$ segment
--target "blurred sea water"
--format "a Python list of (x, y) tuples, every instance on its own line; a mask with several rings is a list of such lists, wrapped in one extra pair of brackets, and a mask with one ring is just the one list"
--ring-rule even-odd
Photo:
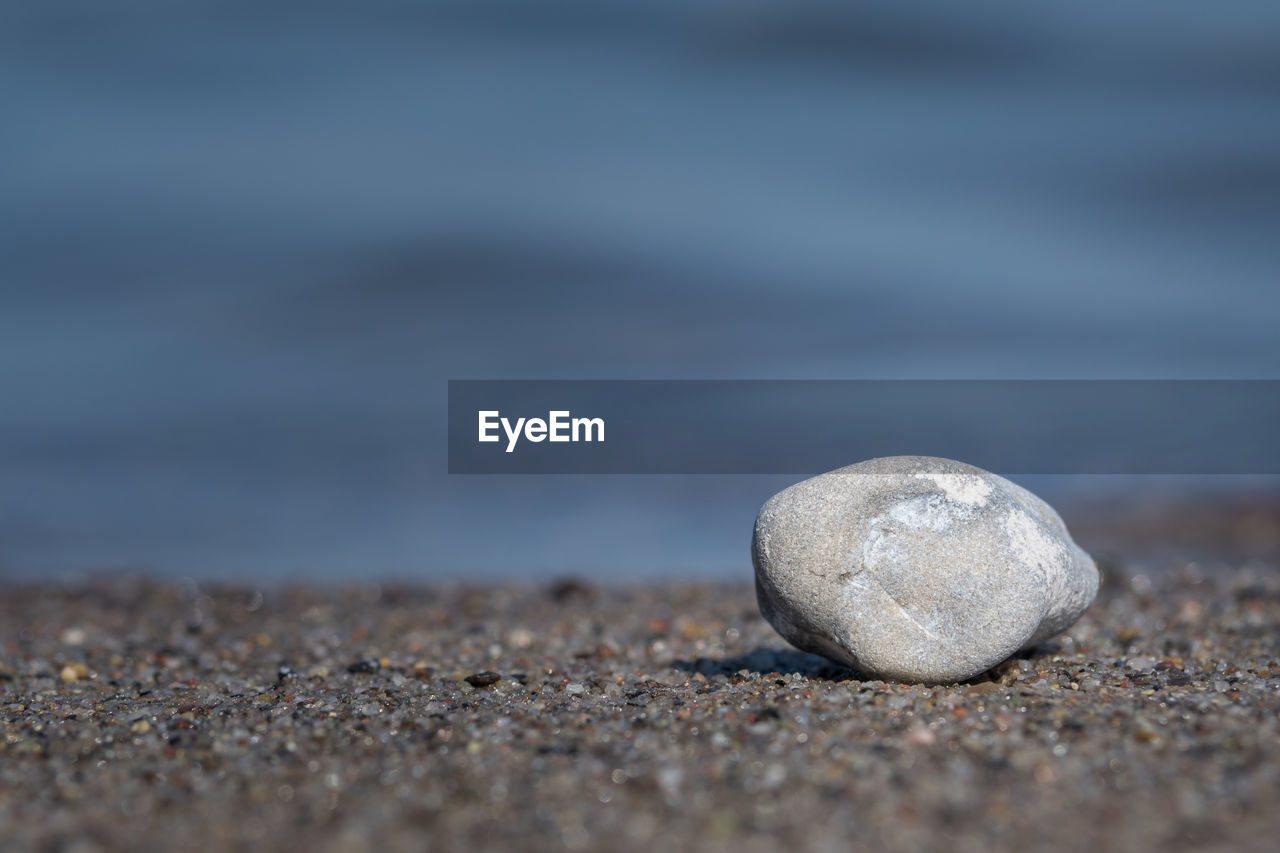
[[(755, 508), (787, 478), (449, 477), (445, 472), (445, 380), (456, 378), (1280, 378), (1280, 7), (1273, 3), (869, 3), (547, 0), (543, 2), (49, 2), (0, 5), (0, 577), (125, 565), (196, 577), (533, 576), (572, 572), (609, 578), (748, 572), (747, 543)], [(1027, 484), (1064, 499), (1171, 484), (1047, 478)], [(1272, 480), (1208, 484), (1277, 491)]]

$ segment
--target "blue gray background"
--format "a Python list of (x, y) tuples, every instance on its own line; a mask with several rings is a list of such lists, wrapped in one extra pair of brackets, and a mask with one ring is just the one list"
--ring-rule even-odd
[[(1280, 7), (1270, 2), (859, 4), (709, 0), (305, 3), (49, 0), (0, 6), (0, 575), (130, 566), (196, 577), (535, 576), (575, 572), (612, 579), (747, 572), (749, 527), (758, 504), (792, 477), (450, 477), (446, 473), (447, 378), (1275, 378), (1280, 375)], [(1139, 499), (1166, 482), (1061, 477), (1027, 484), (1066, 504), (1086, 505), (1098, 489)], [(1177, 482), (1178, 489), (1276, 491), (1271, 480)]]

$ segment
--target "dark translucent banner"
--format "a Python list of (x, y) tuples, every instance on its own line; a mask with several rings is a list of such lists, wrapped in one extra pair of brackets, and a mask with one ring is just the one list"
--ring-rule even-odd
[(955, 458), (1003, 474), (1280, 474), (1280, 382), (1271, 380), (1117, 381), (1069, 380), (633, 381), (485, 381), (449, 381), (449, 472), (463, 474), (813, 474), (872, 457), (909, 454)]

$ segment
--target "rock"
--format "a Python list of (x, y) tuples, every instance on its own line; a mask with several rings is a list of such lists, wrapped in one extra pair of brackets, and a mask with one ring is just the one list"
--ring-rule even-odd
[(970, 679), (1018, 652), (1068, 628), (1096, 596), (1099, 577), (1094, 561), (1073, 542), (1058, 514), (1039, 498), (1008, 480), (962, 462), (928, 457), (906, 456), (874, 459), (805, 480), (771, 497), (759, 512), (752, 541), (758, 603), (766, 619), (793, 645), (886, 680), (945, 683)]
[(465, 678), (468, 683), (474, 687), (487, 687), (497, 683), (501, 677), (499, 674), (491, 671), (482, 671), (470, 675)]
[(89, 669), (85, 664), (77, 662), (65, 665), (60, 672), (60, 677), (63, 682), (71, 683), (88, 678), (89, 674)]

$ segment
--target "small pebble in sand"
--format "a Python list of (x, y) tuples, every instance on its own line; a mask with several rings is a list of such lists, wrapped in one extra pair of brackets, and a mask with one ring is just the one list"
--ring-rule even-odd
[(1093, 560), (1073, 542), (1058, 514), (1039, 498), (1008, 480), (962, 462), (928, 457), (903, 456), (871, 460), (809, 479), (780, 492), (763, 505), (756, 521), (753, 548), (758, 600), (764, 616), (794, 645), (881, 678), (915, 682), (947, 683), (968, 679), (1071, 626), (1095, 598), (1099, 577)]
[(64, 666), (60, 673), (60, 677), (63, 682), (71, 683), (88, 678), (89, 674), (89, 669), (84, 663), (71, 663)]
[(500, 674), (490, 671), (482, 671), (477, 673), (467, 676), (465, 680), (474, 687), (487, 687), (497, 683), (500, 679)]
[(922, 725), (916, 725), (906, 732), (904, 739), (907, 743), (918, 746), (930, 746), (937, 742), (936, 734), (926, 726)]
[(83, 628), (76, 626), (65, 629), (62, 633), (60, 638), (63, 643), (70, 646), (80, 646), (84, 644), (87, 638), (87, 634)]

